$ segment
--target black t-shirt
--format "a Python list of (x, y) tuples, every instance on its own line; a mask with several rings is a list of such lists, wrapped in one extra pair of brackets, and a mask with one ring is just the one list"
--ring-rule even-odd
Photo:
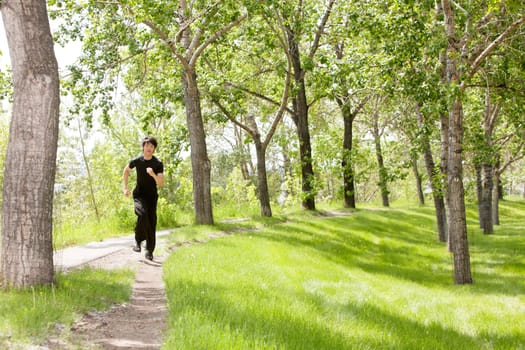
[(159, 159), (154, 156), (149, 160), (145, 160), (143, 155), (138, 157), (133, 159), (129, 163), (129, 168), (136, 168), (137, 178), (137, 183), (133, 193), (135, 197), (136, 196), (157, 196), (157, 186), (155, 181), (153, 177), (146, 172), (146, 168), (150, 167), (154, 170), (155, 174), (163, 173), (163, 163)]

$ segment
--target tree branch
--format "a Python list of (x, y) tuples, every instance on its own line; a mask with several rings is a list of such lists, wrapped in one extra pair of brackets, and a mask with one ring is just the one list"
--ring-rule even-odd
[[(232, 87), (245, 92), (255, 97), (259, 98), (272, 104), (276, 106), (280, 106), (280, 103), (264, 95), (254, 91), (248, 89), (242, 86), (240, 86), (230, 82), (228, 82), (224, 83), (228, 86)], [(285, 111), (293, 115), (293, 111), (286, 107)], [(287, 77), (290, 73), (289, 70), (288, 72), (287, 70)]]
[(320, 23), (315, 36), (314, 41), (310, 50), (309, 57), (311, 59), (312, 59), (316, 52), (319, 46), (320, 39), (325, 27), (331, 12), (335, 0), (329, 0), (329, 2), (326, 10)]
[[(467, 81), (475, 75), (481, 65), (484, 61), (492, 52), (498, 45), (506, 39), (508, 35), (518, 27), (525, 22), (525, 16), (523, 16), (514, 22), (501, 34), (492, 42), (488, 45), (474, 61), (471, 69), (465, 81)], [(462, 83), (462, 88), (464, 88), (464, 83)]]
[(283, 117), (284, 113), (287, 109), (287, 104), (289, 96), (289, 92), (291, 80), (291, 63), (290, 59), (287, 55), (287, 66), (285, 82), (284, 89), (279, 109), (274, 120), (270, 129), (267, 134), (264, 142), (263, 143), (263, 148), (265, 151), (276, 130), (278, 125)]
[(194, 65), (199, 56), (201, 55), (204, 50), (208, 46), (241, 22), (248, 17), (248, 14), (245, 14), (230, 23), (216, 32), (197, 48), (192, 56), (189, 61), (190, 65)]

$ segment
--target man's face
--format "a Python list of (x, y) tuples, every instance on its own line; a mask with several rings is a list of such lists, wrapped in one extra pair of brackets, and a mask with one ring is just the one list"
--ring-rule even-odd
[(143, 147), (143, 152), (145, 156), (149, 156), (153, 155), (155, 148), (155, 146), (151, 143), (150, 142), (146, 142)]

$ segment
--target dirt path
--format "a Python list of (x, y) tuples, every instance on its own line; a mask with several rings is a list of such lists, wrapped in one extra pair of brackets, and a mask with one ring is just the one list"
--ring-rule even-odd
[[(86, 314), (67, 331), (63, 331), (61, 335), (48, 341), (48, 349), (64, 350), (81, 349), (91, 350), (100, 349), (146, 349), (151, 350), (160, 348), (163, 341), (163, 334), (166, 329), (166, 299), (162, 274), (162, 264), (165, 259), (164, 255), (155, 256), (153, 261), (146, 260), (143, 253), (134, 253), (130, 247), (88, 263), (87, 265), (99, 268), (112, 269), (130, 267), (136, 272), (130, 303), (115, 306), (109, 310), (101, 312), (91, 312)], [(162, 244), (164, 240), (158, 240), (158, 247)], [(161, 254), (165, 249), (159, 249)]]

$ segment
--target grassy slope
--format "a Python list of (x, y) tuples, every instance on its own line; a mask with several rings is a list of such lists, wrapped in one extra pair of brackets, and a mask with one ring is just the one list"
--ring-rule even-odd
[(485, 236), (481, 234), (472, 216), (469, 221), (472, 266), (474, 286), (457, 286), (453, 284), (452, 260), (444, 245), (437, 242), (434, 225), (433, 209), (427, 208), (361, 209), (349, 216), (331, 217), (316, 217), (303, 213), (288, 217), (285, 223), (268, 226), (180, 249), (165, 264), (165, 274), (171, 319), (165, 349), (517, 349), (525, 347), (525, 240), (523, 218), (525, 202), (502, 202), (501, 207), (501, 226), (497, 227), (495, 235)]
[[(165, 349), (515, 349), (525, 349), (525, 239), (524, 230), (525, 201), (501, 203), (501, 224), (493, 236), (483, 236), (476, 225), (474, 208), (469, 211), (469, 227), (472, 267), (475, 284), (471, 286), (455, 286), (452, 282), (452, 260), (442, 244), (436, 242), (432, 208), (361, 209), (345, 217), (321, 217), (303, 212), (264, 221), (259, 230), (253, 230), (253, 221), (206, 227), (189, 226), (175, 231), (172, 237), (175, 243), (191, 240), (203, 241), (211, 233), (240, 228), (249, 230), (201, 244), (181, 246), (164, 265), (170, 306), (170, 322)], [(39, 342), (59, 328), (67, 329), (77, 317), (88, 310), (105, 308), (115, 302), (125, 302), (130, 295), (133, 272), (128, 270), (110, 272), (88, 268), (57, 276), (57, 285), (22, 291), (0, 291), (0, 348), (18, 342)]]

